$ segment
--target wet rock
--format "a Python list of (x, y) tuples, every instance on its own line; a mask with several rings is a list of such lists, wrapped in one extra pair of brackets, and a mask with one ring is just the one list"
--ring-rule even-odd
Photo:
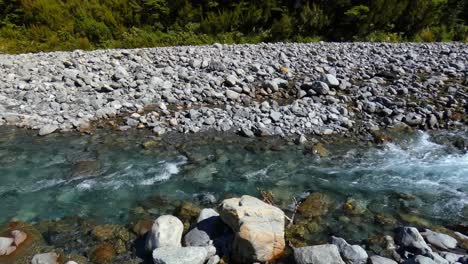
[(325, 228), (323, 223), (321, 223), (319, 219), (304, 219), (296, 221), (293, 225), (289, 225), (286, 227), (285, 236), (287, 240), (295, 247), (302, 247), (307, 246), (306, 239), (314, 236), (314, 234), (322, 232)]
[(152, 254), (154, 263), (157, 264), (203, 264), (208, 257), (208, 250), (204, 247), (166, 247), (164, 248), (158, 248), (154, 250)]
[(437, 262), (436, 262), (432, 259), (431, 258), (420, 255), (417, 256), (408, 260), (403, 263), (408, 264), (437, 264)]
[(0, 256), (3, 255), (8, 255), (13, 252), (16, 248), (14, 244), (14, 240), (13, 238), (5, 237), (0, 237)]
[(33, 260), (32, 258), (31, 264), (58, 264), (58, 257), (59, 257), (56, 253), (50, 252), (52, 253), (46, 253), (38, 254), (34, 255)]
[(285, 217), (283, 212), (278, 208), (268, 204), (252, 196), (245, 195), (240, 198), (233, 198), (224, 200), (220, 207), (220, 215), (223, 221), (235, 232), (235, 236), (232, 255), (235, 261), (244, 262), (263, 262), (272, 261), (282, 255), (285, 247), (284, 232)]
[(0, 227), (0, 237), (7, 237), (13, 239), (13, 244), (15, 239), (11, 236), (12, 232), (16, 230), (22, 232), (26, 235), (26, 239), (18, 245), (12, 254), (8, 255), (0, 255), (0, 263), (30, 264), (30, 261), (34, 255), (42, 252), (46, 247), (45, 242), (40, 232), (33, 226), (29, 224), (21, 222), (10, 222), (10, 223)]
[(147, 236), (146, 243), (146, 251), (152, 251), (157, 248), (164, 247), (181, 247), (181, 240), (184, 227), (182, 222), (176, 217), (169, 215), (164, 215), (157, 218), (154, 222), (152, 228), (150, 232)]
[(188, 231), (190, 227), (190, 223), (194, 222), (197, 218), (199, 215), (201, 210), (199, 206), (193, 203), (189, 202), (183, 202), (177, 209), (175, 215), (176, 216), (183, 222), (184, 226), (184, 231)]
[(294, 258), (297, 264), (345, 264), (341, 257), (336, 245), (324, 244), (326, 245), (321, 245), (298, 248), (294, 248)]
[(343, 257), (344, 261), (348, 264), (366, 264), (367, 262), (368, 256), (365, 250), (361, 247), (357, 245), (351, 245), (347, 243), (344, 239), (332, 236), (331, 243), (337, 246), (341, 256)]
[(397, 262), (391, 259), (375, 255), (369, 258), (371, 264), (398, 264)]
[(457, 240), (454, 238), (448, 235), (442, 233), (434, 232), (428, 229), (427, 228), (425, 232), (421, 233), (426, 240), (428, 242), (432, 245), (433, 245), (441, 249), (447, 250), (448, 249), (453, 249), (457, 247)]
[(123, 241), (129, 241), (130, 237), (130, 234), (126, 228), (122, 226), (113, 224), (107, 224), (105, 225), (99, 225), (95, 227), (92, 231), (92, 233), (93, 237), (99, 241), (111, 240), (115, 239), (119, 239)]
[(153, 221), (149, 219), (140, 219), (133, 225), (132, 230), (136, 235), (141, 236), (145, 235), (148, 231), (150, 231), (153, 224)]
[(92, 251), (90, 255), (90, 258), (94, 263), (99, 264), (112, 264), (116, 256), (116, 252), (114, 248), (111, 244), (107, 242), (103, 242), (95, 247)]
[(406, 250), (413, 253), (418, 254), (428, 254), (432, 251), (426, 243), (421, 235), (417, 229), (413, 227), (401, 227), (396, 230), (396, 235), (395, 240), (397, 244), (401, 246)]
[(326, 195), (321, 193), (312, 193), (301, 203), (298, 209), (298, 212), (305, 217), (317, 217), (326, 215), (328, 212), (332, 202), (330, 198)]
[(367, 204), (366, 202), (361, 200), (357, 200), (353, 198), (348, 198), (346, 202), (343, 207), (343, 208), (347, 214), (352, 215), (361, 215), (365, 213), (367, 209)]
[(11, 232), (11, 236), (14, 238), (14, 242), (15, 246), (18, 246), (24, 242), (27, 238), (27, 234), (24, 232), (20, 230), (14, 230)]
[(304, 154), (316, 155), (320, 157), (325, 157), (329, 155), (329, 153), (328, 151), (323, 144), (319, 143), (316, 144), (307, 146), (306, 146), (304, 150)]
[(100, 165), (98, 161), (96, 160), (81, 160), (76, 162), (72, 165), (71, 172), (71, 176), (72, 178), (83, 177), (88, 177), (97, 176), (99, 173), (100, 169)]

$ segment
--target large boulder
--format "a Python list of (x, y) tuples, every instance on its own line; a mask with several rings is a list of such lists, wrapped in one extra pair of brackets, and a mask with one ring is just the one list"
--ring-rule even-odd
[(345, 264), (341, 257), (337, 245), (326, 244), (322, 245), (303, 247), (294, 249), (294, 257), (297, 264)]
[(401, 227), (396, 230), (396, 235), (395, 240), (397, 244), (401, 246), (405, 250), (416, 254), (420, 254), (424, 255), (428, 254), (432, 251), (425, 241), (422, 236), (419, 232), (415, 227)]
[(333, 244), (337, 246), (340, 253), (343, 258), (347, 264), (363, 264), (367, 263), (368, 257), (368, 255), (364, 249), (358, 245), (351, 245), (347, 243), (344, 239), (336, 237), (332, 237), (331, 242)]
[(421, 233), (423, 235), (427, 242), (441, 249), (447, 250), (448, 249), (453, 249), (457, 247), (457, 240), (454, 238), (450, 236), (445, 234), (432, 231), (428, 229), (425, 232)]
[(284, 232), (285, 216), (283, 211), (252, 196), (245, 195), (240, 198), (233, 198), (224, 200), (220, 207), (220, 215), (222, 219), (235, 233), (232, 255), (234, 260), (242, 263), (255, 262), (265, 262), (274, 260), (282, 255), (285, 247)]
[(154, 222), (150, 232), (148, 233), (146, 241), (146, 248), (148, 251), (152, 251), (157, 248), (164, 247), (181, 247), (181, 240), (184, 227), (182, 222), (178, 218), (171, 215), (164, 215), (157, 218)]
[(204, 247), (166, 247), (164, 248), (158, 248), (154, 250), (152, 256), (153, 256), (153, 260), (155, 264), (203, 264), (210, 257), (208, 250)]

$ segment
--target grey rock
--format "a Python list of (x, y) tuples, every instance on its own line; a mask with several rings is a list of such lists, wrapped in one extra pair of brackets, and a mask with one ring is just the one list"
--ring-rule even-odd
[(367, 263), (368, 256), (365, 250), (361, 247), (357, 245), (349, 245), (344, 239), (332, 236), (331, 243), (337, 246), (340, 253), (346, 263), (351, 264), (363, 264)]
[(41, 136), (44, 136), (50, 134), (54, 132), (58, 129), (58, 126), (54, 125), (45, 125), (41, 127), (38, 133), (40, 137)]
[(329, 87), (326, 83), (319, 81), (317, 81), (312, 83), (312, 87), (311, 87), (317, 94), (322, 95), (326, 95), (330, 93), (330, 91)]
[(412, 227), (399, 227), (396, 232), (395, 242), (406, 250), (413, 253), (418, 254), (427, 254), (433, 251), (430, 248), (426, 243), (422, 236), (416, 228)]
[(321, 80), (326, 83), (329, 87), (337, 87), (341, 84), (340, 83), (336, 77), (334, 75), (330, 74), (326, 74), (324, 75), (323, 75)]
[(397, 262), (391, 259), (375, 255), (369, 258), (371, 264), (398, 264)]
[(425, 232), (421, 233), (427, 242), (441, 249), (447, 250), (448, 249), (453, 249), (457, 247), (457, 240), (454, 238), (448, 235), (442, 233), (434, 232), (428, 229)]
[(208, 253), (205, 247), (164, 247), (162, 248), (158, 248), (154, 250), (152, 254), (154, 263), (157, 264), (203, 264), (206, 260), (208, 256)]
[(240, 94), (232, 90), (227, 90), (226, 93), (227, 98), (228, 98), (234, 101), (238, 100), (240, 96)]
[(297, 264), (345, 264), (340, 255), (337, 246), (335, 245), (326, 244), (326, 245), (311, 246), (307, 247), (297, 248), (294, 249), (294, 258)]

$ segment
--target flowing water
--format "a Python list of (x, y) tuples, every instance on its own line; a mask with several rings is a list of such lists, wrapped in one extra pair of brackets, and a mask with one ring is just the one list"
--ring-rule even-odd
[(249, 139), (232, 136), (209, 134), (185, 136), (175, 135), (167, 137), (143, 148), (141, 144), (154, 139), (147, 132), (137, 131), (127, 133), (99, 132), (93, 135), (55, 134), (45, 137), (37, 137), (30, 132), (9, 127), (0, 127), (0, 224), (15, 219), (32, 222), (69, 216), (76, 216), (94, 219), (99, 222), (125, 223), (132, 208), (155, 201), (154, 197), (164, 197), (168, 199), (196, 201), (201, 195), (211, 194), (219, 200), (230, 196), (246, 194), (259, 195), (259, 189), (272, 192), (277, 204), (286, 210), (291, 206), (292, 199), (303, 197), (309, 192), (319, 191), (333, 197), (336, 208), (340, 208), (350, 197), (375, 214), (380, 213), (395, 215), (402, 212), (409, 212), (438, 223), (449, 224), (464, 223), (468, 218), (468, 154), (452, 146), (453, 138), (468, 138), (468, 132), (447, 133), (431, 135), (421, 132), (399, 136), (390, 143), (379, 145), (344, 142), (324, 145), (329, 149), (329, 155), (321, 158), (303, 154), (304, 147), (274, 139)]

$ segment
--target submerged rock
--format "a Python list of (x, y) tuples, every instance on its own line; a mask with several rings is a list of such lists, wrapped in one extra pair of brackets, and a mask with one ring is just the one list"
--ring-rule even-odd
[(331, 204), (331, 200), (327, 195), (320, 193), (315, 192), (309, 195), (300, 205), (298, 209), (298, 212), (302, 214), (305, 217), (316, 217), (323, 216), (327, 214), (330, 206)]
[(90, 255), (91, 260), (95, 263), (98, 264), (111, 264), (115, 258), (116, 256), (116, 252), (114, 248), (111, 244), (107, 242), (103, 242), (95, 247), (92, 251)]
[[(30, 261), (35, 254), (41, 253), (46, 247), (45, 242), (40, 232), (36, 228), (29, 224), (22, 222), (11, 222), (8, 224), (0, 227), (0, 237), (9, 237), (11, 238), (7, 240), (13, 239), (13, 244), (16, 238), (18, 242), (24, 240), (17, 245), (13, 245), (16, 247), (12, 254), (6, 255), (0, 255), (0, 263), (30, 264)], [(14, 237), (10, 237), (13, 234), (17, 234)], [(23, 232), (26, 236), (25, 240)], [(18, 231), (22, 233), (20, 233), (13, 231)]]
[(282, 255), (285, 247), (284, 233), (285, 217), (284, 212), (278, 208), (268, 204), (252, 196), (245, 195), (240, 198), (232, 198), (223, 201), (220, 208), (220, 215), (222, 219), (235, 233), (232, 256), (234, 260), (242, 263), (251, 262), (265, 262), (274, 260)]
[(150, 232), (148, 233), (146, 241), (146, 251), (152, 251), (157, 248), (164, 247), (181, 247), (181, 240), (184, 227), (182, 222), (178, 218), (171, 215), (164, 215), (157, 218), (154, 222)]
[(45, 125), (41, 127), (38, 133), (40, 137), (41, 136), (44, 136), (50, 134), (54, 132), (58, 129), (58, 126), (54, 125)]
[(321, 245), (298, 248), (294, 248), (294, 258), (297, 264), (345, 264), (341, 257), (336, 245), (324, 244), (326, 245)]

